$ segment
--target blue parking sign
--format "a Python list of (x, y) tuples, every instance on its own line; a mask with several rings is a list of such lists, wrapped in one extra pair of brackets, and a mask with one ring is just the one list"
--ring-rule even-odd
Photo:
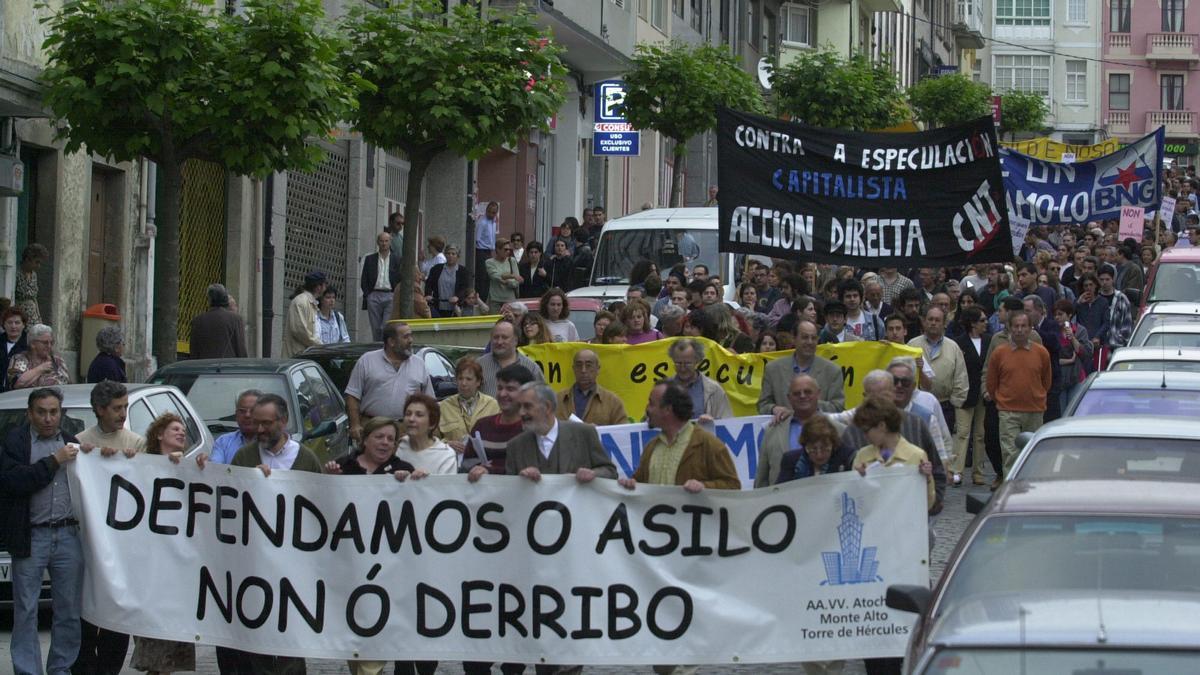
[(637, 156), (640, 151), (640, 135), (626, 120), (619, 110), (625, 99), (624, 83), (619, 80), (607, 80), (595, 83), (594, 95), (595, 103), (592, 154), (596, 156)]

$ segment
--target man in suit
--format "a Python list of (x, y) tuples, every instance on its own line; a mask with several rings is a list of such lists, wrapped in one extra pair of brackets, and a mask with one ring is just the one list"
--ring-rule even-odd
[[(820, 386), (813, 377), (807, 374), (797, 374), (792, 377), (787, 398), (790, 408), (783, 421), (771, 424), (765, 431), (758, 458), (755, 480), (755, 488), (764, 487), (775, 484), (778, 478), (783, 456), (787, 452), (800, 447), (799, 438), (805, 423), (814, 416), (826, 416), (818, 410), (821, 393)], [(845, 425), (831, 419), (839, 432), (843, 431)]]
[(245, 333), (245, 323), (242, 317), (230, 308), (230, 297), (224, 285), (214, 283), (208, 287), (207, 293), (210, 304), (210, 309), (194, 318), (191, 323), (190, 357), (194, 359), (219, 358), (244, 358), (248, 356)]
[(542, 473), (557, 474), (575, 474), (578, 482), (587, 483), (597, 477), (616, 478), (616, 470), (602, 446), (596, 428), (590, 425), (557, 420), (555, 413), (557, 408), (557, 397), (552, 388), (540, 382), (532, 382), (522, 386), (518, 398), (525, 431), (511, 440), (507, 446), (506, 471), (509, 475), (519, 475), (536, 482), (540, 480)]
[(761, 391), (757, 406), (760, 414), (770, 414), (774, 416), (773, 423), (778, 423), (791, 414), (791, 408), (787, 403), (792, 378), (799, 374), (807, 374), (815, 380), (821, 393), (820, 410), (827, 412), (838, 412), (844, 409), (845, 396), (841, 369), (832, 362), (815, 354), (819, 335), (816, 325), (809, 320), (801, 320), (795, 326), (795, 351), (792, 358), (778, 358), (766, 364)]
[[(9, 432), (0, 453), (1, 534), (12, 557), (13, 624), (11, 646), (12, 670), (18, 673), (67, 673), (80, 651), (81, 630), (80, 616), (84, 561), (78, 526), (73, 513), (65, 465), (75, 459), (80, 449), (76, 438), (61, 428), (62, 395), (54, 388), (37, 388), (28, 397), (27, 421)], [(44, 672), (38, 629), (38, 600), (44, 575), (48, 570), (51, 584), (53, 620), (49, 653)]]
[(360, 278), (360, 289), (362, 293), (361, 308), (367, 311), (371, 327), (373, 341), (382, 341), (382, 330), (390, 312), (393, 299), (393, 293), (400, 280), (401, 256), (392, 254), (392, 235), (385, 231), (376, 236), (377, 251), (365, 257)]

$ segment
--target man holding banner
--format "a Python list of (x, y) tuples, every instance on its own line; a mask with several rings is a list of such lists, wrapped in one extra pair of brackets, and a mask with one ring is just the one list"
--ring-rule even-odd
[(844, 408), (845, 396), (841, 369), (831, 361), (816, 355), (819, 333), (815, 324), (805, 319), (797, 323), (795, 331), (795, 350), (792, 358), (776, 359), (766, 365), (760, 394), (757, 405), (759, 413), (773, 415), (775, 423), (781, 421), (792, 411), (786, 404), (790, 384), (794, 375), (809, 374), (817, 384), (821, 393), (820, 410), (836, 413)]
[[(799, 440), (805, 424), (815, 416), (829, 416), (819, 411), (819, 402), (821, 398), (821, 387), (812, 376), (802, 373), (792, 377), (787, 397), (790, 407), (789, 412), (783, 416), (783, 420), (772, 424), (765, 432), (759, 452), (754, 487), (759, 488), (773, 485), (777, 482), (784, 454), (790, 451), (802, 447)], [(831, 419), (840, 434), (845, 425)]]

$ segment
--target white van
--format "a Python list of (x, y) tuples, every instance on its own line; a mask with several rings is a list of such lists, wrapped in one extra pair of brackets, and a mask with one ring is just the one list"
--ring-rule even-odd
[(714, 208), (664, 208), (641, 211), (609, 222), (604, 226), (594, 253), (594, 260), (588, 286), (571, 291), (568, 296), (592, 298), (605, 302), (623, 299), (630, 284), (629, 275), (634, 264), (643, 259), (653, 261), (664, 278), (674, 264), (684, 262), (689, 270), (696, 264), (705, 264), (710, 272), (719, 275), (724, 288), (726, 301), (734, 301), (736, 294), (735, 259), (742, 257), (718, 251), (718, 209)]

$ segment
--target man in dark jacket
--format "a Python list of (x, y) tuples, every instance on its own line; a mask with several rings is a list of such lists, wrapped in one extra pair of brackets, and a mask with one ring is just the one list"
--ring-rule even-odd
[(364, 257), (360, 280), (360, 289), (362, 294), (361, 309), (367, 310), (371, 328), (373, 341), (382, 342), (382, 329), (389, 317), (393, 300), (393, 293), (400, 280), (401, 256), (392, 254), (392, 235), (385, 230), (376, 236), (377, 251)]
[(219, 358), (244, 358), (248, 356), (245, 333), (245, 323), (242, 317), (230, 309), (230, 297), (224, 285), (214, 283), (208, 287), (207, 293), (210, 304), (210, 309), (194, 318), (191, 324), (190, 357), (194, 359)]
[[(65, 464), (75, 459), (79, 450), (76, 438), (61, 429), (62, 396), (55, 388), (37, 388), (28, 397), (27, 422), (9, 432), (0, 454), (0, 533), (12, 557), (13, 621), (11, 654), (13, 671), (19, 673), (66, 673), (78, 656), (81, 638), (80, 615), (84, 559), (76, 521), (73, 514), (66, 472), (58, 470)], [(43, 576), (48, 571), (53, 589), (51, 642), (45, 670), (43, 666), (38, 629), (38, 602)]]

